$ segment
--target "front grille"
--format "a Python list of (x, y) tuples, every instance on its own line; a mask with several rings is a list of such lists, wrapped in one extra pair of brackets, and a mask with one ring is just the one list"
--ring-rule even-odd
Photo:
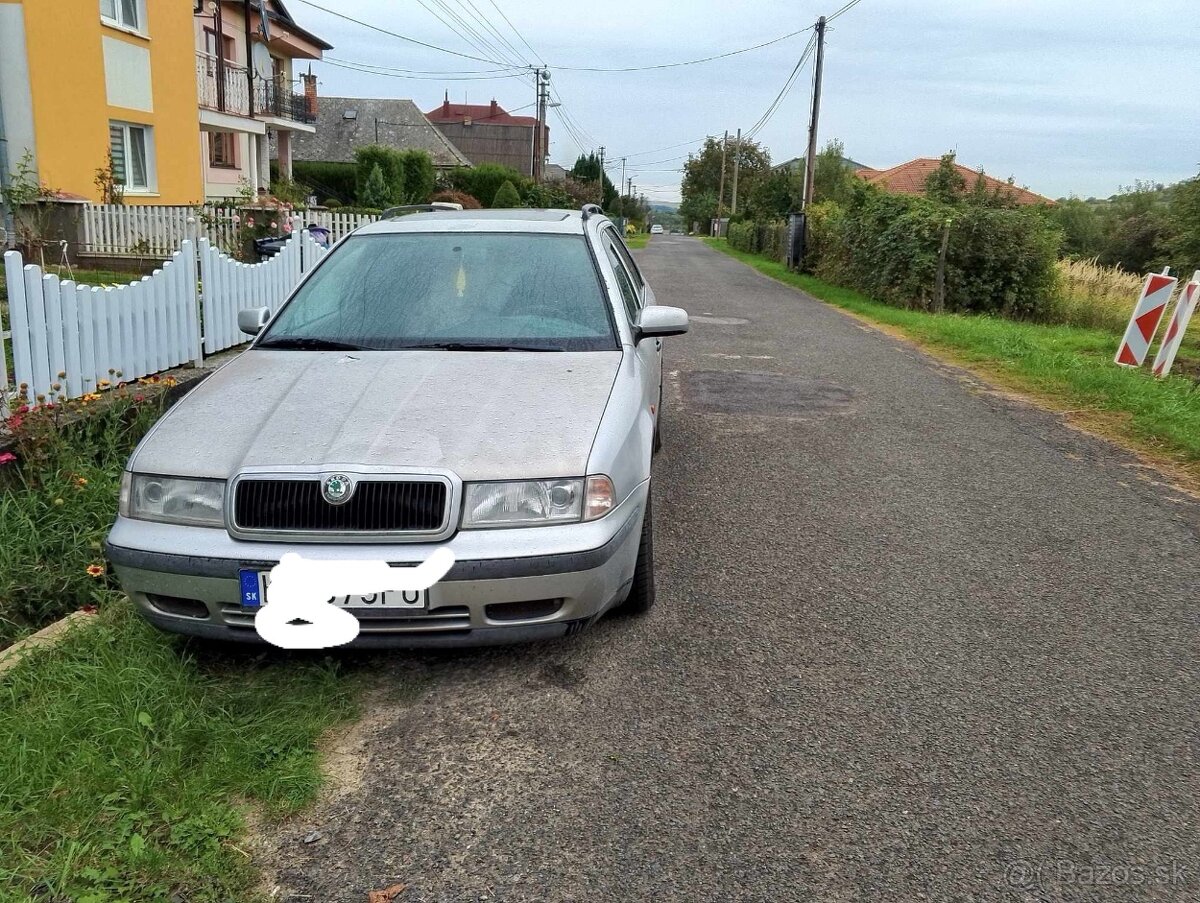
[(235, 524), (239, 529), (290, 532), (435, 532), (444, 525), (447, 502), (447, 485), (438, 481), (359, 481), (349, 501), (337, 506), (329, 504), (322, 496), (320, 479), (244, 479), (237, 483), (234, 510)]

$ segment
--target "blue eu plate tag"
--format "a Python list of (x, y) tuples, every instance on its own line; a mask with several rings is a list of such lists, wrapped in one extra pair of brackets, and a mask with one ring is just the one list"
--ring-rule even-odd
[(255, 570), (244, 570), (240, 570), (241, 606), (245, 608), (257, 608), (261, 606), (259, 573)]

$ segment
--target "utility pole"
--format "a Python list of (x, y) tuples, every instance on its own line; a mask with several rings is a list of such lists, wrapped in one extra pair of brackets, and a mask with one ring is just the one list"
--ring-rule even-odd
[(537, 124), (533, 142), (534, 154), (531, 170), (531, 174), (536, 184), (541, 184), (544, 176), (544, 160), (548, 150), (545, 146), (545, 133), (550, 74), (548, 70), (540, 68), (535, 70), (537, 89)]
[(728, 130), (725, 130), (722, 146), (721, 167), (719, 186), (719, 192), (717, 214), (716, 234), (720, 236), (720, 222), (722, 218), (724, 199), (724, 188), (726, 164), (726, 156), (728, 141)]
[(737, 211), (738, 195), (738, 186), (741, 144), (741, 129), (738, 129), (735, 147), (733, 166), (732, 200), (731, 205), (731, 215), (736, 215)]
[(599, 175), (600, 189), (600, 206), (603, 207), (604, 199), (604, 183), (605, 179), (604, 162), (606, 148), (602, 145), (599, 150), (599, 154), (600, 170)]
[(818, 128), (822, 86), (823, 62), (826, 25), (826, 16), (821, 16), (816, 24), (817, 40), (817, 49), (810, 129), (806, 161), (805, 182), (802, 206), (803, 211), (813, 200)]
[(626, 166), (626, 157), (622, 157), (621, 160), (622, 165), (622, 169), (621, 180), (619, 184), (619, 188), (624, 188), (626, 179), (625, 180)]

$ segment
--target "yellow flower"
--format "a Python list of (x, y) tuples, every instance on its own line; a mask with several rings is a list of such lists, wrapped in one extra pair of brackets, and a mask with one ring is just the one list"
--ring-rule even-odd
[(110, 382), (107, 380), (99, 380), (97, 384), (99, 388), (104, 388), (109, 386)]
[(89, 481), (85, 478), (81, 477), (77, 477), (75, 481), (79, 487), (83, 487), (87, 485)]
[(105, 569), (102, 565), (96, 564), (91, 564), (86, 569), (86, 573), (90, 576), (94, 578), (102, 577), (105, 573)]
[(53, 505), (57, 507), (61, 507), (65, 504), (64, 499), (60, 498), (55, 498), (53, 501)]

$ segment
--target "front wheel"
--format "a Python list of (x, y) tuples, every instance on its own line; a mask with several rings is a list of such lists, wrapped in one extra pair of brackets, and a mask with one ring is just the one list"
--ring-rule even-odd
[(630, 594), (620, 608), (622, 614), (641, 615), (650, 611), (655, 604), (656, 594), (654, 575), (652, 488), (652, 482), (647, 490), (646, 506), (643, 520), (636, 564)]

